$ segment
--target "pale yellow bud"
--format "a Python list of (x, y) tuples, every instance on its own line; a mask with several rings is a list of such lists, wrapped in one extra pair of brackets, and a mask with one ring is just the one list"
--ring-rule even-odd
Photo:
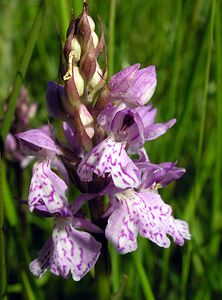
[(102, 71), (98, 63), (97, 64), (96, 70), (91, 80), (90, 79), (90, 83), (89, 83), (92, 88), (94, 88), (100, 81), (102, 77)]
[(79, 68), (76, 66), (73, 67), (73, 72), (75, 84), (77, 89), (77, 91), (80, 97), (81, 96), (82, 96), (84, 92), (84, 81), (79, 71)]
[(99, 39), (96, 33), (94, 31), (92, 34), (93, 43), (95, 48), (97, 47), (99, 40)]
[(80, 107), (80, 112), (79, 110), (81, 120), (84, 126), (86, 132), (90, 139), (92, 138), (95, 132), (93, 124), (93, 119), (91, 115), (87, 109), (85, 105), (81, 104)]
[(81, 54), (81, 48), (80, 44), (76, 38), (75, 37), (72, 41), (72, 53), (74, 62), (78, 62), (80, 60)]
[(86, 17), (88, 18), (88, 20), (91, 30), (91, 32), (94, 32), (95, 30), (95, 24), (93, 20), (90, 16)]

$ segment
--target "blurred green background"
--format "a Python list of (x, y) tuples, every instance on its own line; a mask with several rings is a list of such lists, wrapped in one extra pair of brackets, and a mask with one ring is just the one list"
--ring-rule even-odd
[[(132, 254), (119, 257), (110, 246), (111, 260), (110, 289), (112, 299), (182, 299), (206, 300), (211, 299), (222, 299), (222, 255), (221, 249), (222, 227), (221, 193), (222, 141), (222, 30), (221, 26), (222, 4), (220, 0), (108, 0), (88, 0), (90, 12), (95, 21), (100, 16), (104, 28), (107, 45), (110, 75), (126, 66), (139, 62), (143, 66), (154, 64), (157, 69), (158, 84), (152, 102), (158, 109), (158, 121), (166, 121), (174, 116), (178, 123), (164, 136), (155, 141), (149, 142), (147, 149), (151, 160), (156, 163), (164, 161), (178, 161), (178, 165), (186, 168), (187, 172), (177, 183), (172, 184), (161, 193), (165, 201), (173, 206), (175, 217), (188, 220), (193, 240), (186, 242), (184, 247), (172, 245), (170, 249), (162, 249), (144, 239), (139, 239), (139, 250)], [(2, 125), (3, 138), (7, 132), (13, 119), (14, 109), (21, 85), (27, 88), (30, 101), (38, 104), (38, 113), (29, 126), (35, 128), (48, 122), (48, 115), (45, 102), (45, 92), (48, 81), (57, 80), (60, 48), (60, 37), (64, 38), (72, 9), (75, 17), (81, 12), (82, 4), (81, 0), (36, 1), (13, 0), (9, 1), (0, 0), (0, 18), (1, 22), (0, 35), (0, 118), (4, 121)], [(18, 204), (18, 195), (26, 199), (31, 176), (31, 166), (23, 171), (19, 170), (15, 163), (4, 160), (1, 164), (0, 215), (0, 285), (1, 299), (28, 299), (32, 300), (55, 299), (100, 299), (105, 299), (105, 286), (96, 284), (92, 273), (79, 282), (58, 278), (48, 273), (41, 280), (36, 280), (28, 270), (29, 263), (51, 233), (51, 221), (29, 213), (27, 208)], [(5, 114), (3, 107), (9, 96), (8, 112)], [(14, 89), (10, 96), (13, 85)]]

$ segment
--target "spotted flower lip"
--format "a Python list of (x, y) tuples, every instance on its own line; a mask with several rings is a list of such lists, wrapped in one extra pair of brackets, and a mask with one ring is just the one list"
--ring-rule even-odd
[(108, 220), (108, 223), (105, 232), (107, 239), (111, 241), (116, 249), (121, 254), (123, 254), (137, 250), (137, 235), (139, 234), (144, 237), (147, 238), (161, 247), (168, 248), (170, 245), (170, 241), (167, 235), (169, 235), (173, 238), (174, 242), (181, 246), (184, 244), (184, 239), (190, 239), (191, 237), (189, 231), (188, 225), (185, 221), (174, 219), (171, 214), (172, 210), (170, 206), (164, 203), (159, 194), (154, 191), (136, 192), (131, 189), (121, 193), (116, 193), (115, 198), (113, 198), (113, 211)]
[(33, 174), (29, 190), (28, 204), (30, 211), (36, 210), (40, 213), (42, 212), (51, 215), (56, 213), (62, 216), (70, 216), (69, 208), (69, 204), (65, 194), (68, 188), (65, 182), (57, 175), (51, 170), (51, 166), (52, 160), (43, 160), (45, 161), (36, 162), (33, 168)]
[(149, 66), (140, 70), (140, 64), (136, 64), (131, 66), (124, 69), (113, 76), (111, 78), (108, 84), (111, 93), (111, 97), (112, 101), (120, 100), (127, 104), (131, 106), (145, 105), (151, 98), (155, 90), (157, 84), (155, 66)]
[(100, 254), (101, 244), (95, 240), (95, 238), (90, 234), (86, 232), (77, 230), (75, 226), (76, 222), (75, 217), (71, 217), (67, 218), (56, 218), (52, 236), (45, 244), (38, 254), (38, 256), (30, 265), (30, 270), (35, 276), (39, 278), (48, 270), (52, 273), (58, 276), (67, 277), (71, 273), (73, 280), (78, 281), (89, 272), (89, 271), (95, 264)]
[(93, 180), (93, 173), (104, 178), (106, 174), (111, 176), (115, 185), (120, 188), (135, 187), (139, 185), (140, 181), (139, 176), (138, 169), (133, 162), (126, 153), (125, 148), (125, 144), (116, 142), (112, 136), (110, 136), (103, 141), (92, 149), (89, 153), (87, 153), (80, 163), (78, 167), (77, 172), (82, 181), (86, 181), (89, 182)]

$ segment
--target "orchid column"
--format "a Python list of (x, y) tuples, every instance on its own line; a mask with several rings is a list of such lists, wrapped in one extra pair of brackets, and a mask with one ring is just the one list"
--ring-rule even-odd
[[(30, 271), (39, 278), (49, 269), (53, 274), (67, 277), (71, 273), (73, 280), (79, 280), (93, 268), (100, 254), (106, 253), (106, 240), (110, 241), (120, 255), (137, 250), (137, 238), (138, 234), (163, 248), (168, 248), (171, 242), (169, 235), (176, 244), (182, 246), (185, 239), (190, 239), (188, 224), (173, 217), (172, 208), (163, 201), (158, 191), (184, 174), (185, 170), (176, 166), (176, 163), (167, 162), (156, 164), (150, 161), (143, 144), (159, 137), (174, 125), (176, 120), (172, 119), (165, 123), (154, 123), (157, 111), (151, 104), (147, 105), (153, 95), (157, 83), (155, 67), (151, 66), (141, 69), (139, 63), (131, 66), (114, 75), (107, 84), (106, 79), (106, 56), (104, 52), (105, 45), (102, 27), (100, 26), (101, 38), (95, 32), (95, 23), (89, 15), (86, 3), (82, 13), (76, 20), (71, 20), (61, 58), (60, 71), (60, 83), (49, 82), (47, 93), (47, 104), (49, 112), (54, 118), (60, 120), (60, 135), (56, 136), (52, 125), (17, 134), (23, 153), (36, 156), (28, 198), (28, 205), (31, 212), (53, 218), (55, 223), (52, 235), (40, 251), (37, 258), (30, 265)], [(75, 200), (69, 199), (69, 190), (73, 185), (79, 190), (80, 194)], [(105, 58), (105, 66), (102, 71), (97, 59), (102, 53)], [(107, 260), (100, 259), (100, 265), (106, 268)], [(89, 207), (89, 215), (85, 214), (84, 206)], [(104, 200), (104, 196), (108, 196), (108, 203)]]

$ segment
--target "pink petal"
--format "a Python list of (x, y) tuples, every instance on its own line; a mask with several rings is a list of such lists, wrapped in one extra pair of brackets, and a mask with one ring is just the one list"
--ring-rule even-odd
[(158, 123), (151, 125), (146, 128), (144, 133), (145, 139), (146, 141), (155, 139), (160, 136), (162, 135), (176, 123), (176, 119), (171, 119), (171, 120), (165, 123)]
[(120, 204), (118, 208), (116, 208), (109, 218), (108, 221), (105, 231), (106, 238), (112, 242), (117, 251), (121, 254), (125, 254), (129, 252), (135, 251), (137, 248), (137, 239), (138, 231), (137, 227), (133, 221), (129, 211), (129, 207), (127, 206), (127, 202), (124, 202)]
[(49, 266), (51, 259), (53, 247), (53, 242), (51, 237), (45, 244), (42, 248), (38, 253), (38, 258), (32, 261), (30, 264), (29, 268), (30, 270), (36, 277), (41, 278), (46, 272)]
[(49, 151), (56, 154), (61, 154), (61, 151), (51, 136), (51, 134), (50, 130), (46, 125), (45, 127), (37, 129), (32, 129), (28, 131), (23, 132), (16, 135), (16, 138), (19, 140), (21, 147), (25, 146), (25, 150), (29, 149), (32, 151), (31, 153), (40, 151), (44, 150)]
[(40, 277), (49, 269), (51, 273), (62, 276), (66, 278), (71, 273), (72, 277), (74, 281), (78, 281), (89, 272), (90, 269), (94, 267), (100, 253), (101, 244), (98, 242), (88, 233), (76, 230), (72, 224), (72, 219), (57, 219), (56, 224), (54, 228), (52, 238), (45, 245), (39, 253), (38, 258), (33, 261), (30, 265), (30, 270), (35, 276)]
[(183, 245), (185, 239), (190, 239), (190, 235), (188, 225), (185, 221), (175, 220), (171, 214), (172, 210), (170, 206), (164, 203), (160, 196), (155, 192), (148, 191), (144, 192), (136, 192), (132, 189), (120, 193), (116, 193), (116, 198), (119, 204), (117, 208), (114, 202), (114, 209), (108, 220), (108, 224), (105, 231), (106, 236), (114, 245), (118, 252), (122, 253), (122, 254), (136, 250), (137, 246), (137, 236), (138, 232), (142, 236), (149, 239), (161, 247), (168, 248), (170, 245), (170, 240), (167, 235), (172, 236), (174, 242), (180, 245)]
[(134, 65), (127, 67), (117, 73), (111, 77), (110, 81), (109, 81), (108, 85), (111, 91), (116, 91), (120, 89), (123, 84), (131, 79), (133, 79), (136, 73), (140, 67), (140, 64), (134, 64)]
[(93, 173), (97, 174), (98, 176), (105, 177), (106, 174), (111, 174), (113, 181), (116, 186), (121, 188), (134, 187), (138, 186), (139, 182), (138, 173), (138, 169), (137, 168), (127, 154), (125, 150), (125, 145), (122, 143), (115, 142), (113, 138), (109, 137), (103, 141), (91, 150), (82, 160), (77, 170), (78, 175), (82, 181), (88, 181), (88, 182), (93, 180)]
[(62, 213), (60, 214), (66, 213), (68, 206), (68, 201), (65, 195), (66, 189), (67, 191), (67, 186), (65, 182), (53, 172), (51, 171), (50, 166), (51, 162), (49, 159), (48, 161), (38, 162), (34, 165), (33, 170), (33, 174), (29, 190), (28, 203), (30, 211), (37, 210), (46, 212), (51, 214), (56, 213)]
[(172, 210), (170, 206), (164, 203), (159, 194), (155, 192), (148, 191), (141, 193), (134, 193), (134, 201), (131, 197), (132, 205), (136, 210), (138, 214), (139, 226), (138, 228), (141, 235), (149, 239), (158, 245), (166, 248), (170, 246), (170, 241), (166, 234), (171, 235), (176, 244), (183, 245), (185, 239), (190, 239), (190, 235), (188, 225), (185, 221), (175, 220), (172, 215)]
[(117, 100), (121, 100), (128, 104), (132, 106), (145, 105), (151, 98), (155, 90), (157, 84), (155, 66), (149, 66), (146, 68), (139, 70), (139, 65), (134, 65), (121, 71), (113, 76), (108, 84), (111, 94), (111, 98), (113, 101)]

